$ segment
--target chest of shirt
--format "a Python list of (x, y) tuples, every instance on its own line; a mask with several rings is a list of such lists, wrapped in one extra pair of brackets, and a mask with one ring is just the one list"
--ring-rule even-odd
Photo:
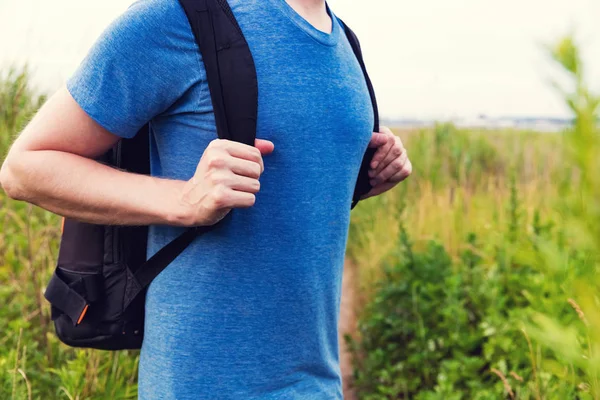
[[(333, 32), (321, 40), (305, 27), (301, 27), (276, 10), (257, 7), (256, 2), (232, 2), (232, 7), (241, 26), (252, 52), (257, 74), (259, 91), (258, 108), (257, 137), (274, 141), (277, 149), (271, 162), (274, 168), (283, 168), (292, 176), (304, 176), (326, 172), (340, 178), (354, 178), (372, 132), (373, 113), (365, 81), (358, 62), (338, 23), (335, 19)], [(192, 174), (203, 151), (211, 140), (217, 138), (212, 107), (204, 72), (201, 63), (197, 71), (185, 71), (198, 76), (197, 82), (172, 110), (152, 121), (155, 135), (155, 170), (163, 175), (184, 178)]]

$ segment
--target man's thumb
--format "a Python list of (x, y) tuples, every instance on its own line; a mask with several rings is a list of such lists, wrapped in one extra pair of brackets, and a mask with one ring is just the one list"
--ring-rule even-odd
[(260, 139), (256, 139), (255, 142), (255, 147), (259, 149), (262, 155), (267, 155), (273, 152), (274, 150), (274, 146), (273, 142), (266, 140)]

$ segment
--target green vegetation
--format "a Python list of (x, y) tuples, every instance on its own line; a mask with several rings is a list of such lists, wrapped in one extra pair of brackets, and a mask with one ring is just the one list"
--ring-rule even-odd
[[(391, 193), (362, 203), (353, 213), (348, 253), (359, 273), (362, 310), (357, 334), (347, 338), (354, 353), (355, 385), (361, 399), (600, 399), (600, 284), (596, 276), (600, 261), (600, 144), (597, 122), (599, 101), (587, 89), (576, 48), (569, 39), (552, 48), (552, 55), (563, 67), (573, 83), (569, 89), (560, 89), (576, 117), (573, 129), (563, 135), (505, 131), (498, 132), (464, 131), (447, 124), (419, 132), (401, 132), (416, 170), (411, 178)], [(60, 218), (33, 206), (13, 201), (0, 192), (0, 399), (124, 399), (136, 397), (137, 352), (113, 353), (71, 349), (59, 343), (53, 333), (49, 307), (41, 295), (54, 267), (59, 237)], [(28, 85), (27, 72), (12, 71), (0, 77), (0, 161), (5, 155), (8, 145), (43, 101)]]
[(37, 96), (29, 85), (29, 79), (27, 69), (19, 70), (11, 69), (6, 73), (0, 73), (0, 161), (4, 158), (7, 149), (14, 135), (21, 130), (21, 129), (38, 108), (45, 102), (46, 96)]
[[(562, 92), (575, 117), (574, 128), (562, 135), (543, 135), (530, 133), (485, 135), (456, 131), (452, 126), (439, 126), (433, 131), (410, 135), (407, 141), (416, 171), (410, 182), (388, 196), (363, 205), (355, 217), (352, 255), (361, 270), (365, 301), (356, 338), (346, 337), (354, 353), (355, 385), (362, 400), (407, 398), (423, 400), (446, 399), (600, 399), (600, 318), (597, 271), (600, 264), (600, 135), (597, 124), (599, 100), (586, 89), (577, 50), (569, 38), (552, 48), (552, 54), (569, 75), (573, 88)], [(385, 232), (365, 228), (386, 223)]]
[[(43, 297), (43, 291), (53, 271), (57, 255), (60, 226), (59, 217), (34, 206), (11, 200), (0, 190), (0, 305), (0, 399), (43, 399), (97, 400), (135, 398), (137, 389), (137, 352), (106, 353), (84, 350), (75, 350), (62, 345), (54, 335), (48, 304)], [(0, 161), (6, 153), (8, 145), (46, 98), (36, 96), (29, 86), (27, 72), (11, 71), (0, 78)]]

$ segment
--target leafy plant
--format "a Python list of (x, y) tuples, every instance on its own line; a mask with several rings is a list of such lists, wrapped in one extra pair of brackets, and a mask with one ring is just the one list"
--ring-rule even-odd
[(600, 399), (600, 283), (598, 279), (600, 264), (600, 176), (600, 131), (599, 126), (600, 98), (589, 90), (578, 50), (572, 38), (566, 38), (550, 49), (553, 58), (566, 72), (572, 83), (572, 89), (562, 89), (557, 85), (574, 115), (574, 126), (565, 135), (567, 157), (578, 169), (577, 179), (562, 181), (560, 199), (557, 203), (562, 213), (570, 247), (543, 241), (539, 245), (543, 248), (538, 262), (549, 270), (567, 274), (570, 270), (574, 276), (563, 285), (562, 299), (574, 309), (570, 311), (579, 317), (579, 321), (565, 321), (555, 314), (544, 310), (537, 314), (530, 328), (532, 335), (551, 350), (556, 370), (560, 364), (570, 366), (574, 373), (566, 377), (580, 387), (585, 394), (584, 398)]
[[(384, 223), (398, 223), (397, 245), (379, 258), (382, 262), (375, 265), (382, 270), (375, 278), (359, 322), (359, 334), (345, 337), (354, 357), (354, 385), (361, 399), (375, 400), (386, 399), (600, 399), (600, 284), (598, 280), (600, 261), (600, 137), (598, 129), (599, 99), (587, 89), (577, 48), (571, 39), (565, 39), (552, 49), (553, 56), (571, 77), (574, 89), (562, 91), (574, 114), (574, 126), (560, 138), (552, 138), (563, 162), (560, 167), (543, 175), (554, 186), (546, 186), (552, 203), (545, 203), (532, 170), (518, 152), (505, 161), (489, 149), (490, 140), (474, 147), (472, 135), (461, 143), (461, 132), (448, 125), (437, 125), (432, 144), (421, 138), (418, 154), (426, 153), (424, 166), (438, 171), (418, 176), (400, 195), (378, 203), (391, 217)], [(462, 219), (448, 232), (433, 225), (426, 226), (441, 235), (441, 239), (409, 239), (412, 226), (410, 191), (430, 196), (444, 195), (448, 185), (451, 189), (448, 210), (457, 202), (462, 209), (454, 211)], [(500, 207), (486, 210), (494, 230), (481, 230), (473, 216), (472, 203), (487, 187), (478, 179), (482, 176), (495, 178), (502, 186)], [(448, 144), (452, 139), (467, 153), (491, 155), (492, 163), (482, 162), (485, 158), (465, 156)], [(457, 246), (457, 236), (466, 224), (472, 229)], [(532, 181), (536, 187), (534, 203), (530, 197)], [(470, 172), (478, 164), (485, 173)], [(475, 165), (466, 160), (480, 160)]]

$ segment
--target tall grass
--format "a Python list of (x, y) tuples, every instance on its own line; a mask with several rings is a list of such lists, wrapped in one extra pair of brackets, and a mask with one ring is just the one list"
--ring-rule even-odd
[[(368, 292), (381, 274), (380, 265), (394, 248), (399, 232), (399, 220), (402, 220), (417, 247), (426, 245), (429, 240), (436, 239), (442, 242), (453, 258), (457, 258), (465, 248), (464, 237), (473, 232), (486, 244), (496, 243), (505, 226), (511, 222), (524, 228), (536, 215), (551, 219), (558, 215), (552, 200), (559, 197), (558, 177), (571, 174), (572, 170), (559, 150), (563, 145), (563, 137), (557, 134), (514, 131), (496, 131), (460, 130), (451, 125), (441, 124), (434, 128), (415, 131), (397, 131), (404, 141), (414, 165), (413, 175), (392, 191), (382, 196), (361, 203), (352, 216), (353, 222), (349, 243), (349, 255), (358, 265), (363, 291)], [(510, 205), (513, 187), (519, 196), (520, 215), (512, 222), (510, 214), (505, 212)]]
[[(20, 400), (25, 399), (69, 399), (73, 400), (94, 399), (126, 399), (136, 397), (137, 352), (127, 352), (113, 353), (71, 349), (59, 343), (53, 333), (49, 307), (42, 294), (54, 268), (57, 254), (60, 226), (59, 217), (36, 207), (20, 202), (12, 201), (0, 190), (0, 305), (0, 399)], [(29, 85), (29, 77), (26, 69), (11, 69), (0, 78), (0, 162), (2, 161), (11, 142), (45, 100), (45, 96), (38, 96)]]
[(560, 135), (525, 133), (466, 133), (444, 124), (433, 130), (404, 134), (417, 172), (404, 187), (377, 200), (363, 203), (354, 218), (351, 255), (360, 267), (364, 309), (360, 319), (358, 336), (346, 338), (354, 353), (355, 383), (360, 398), (372, 400), (387, 399), (600, 399), (600, 282), (597, 277), (600, 265), (600, 139), (598, 124), (599, 98), (588, 89), (578, 51), (572, 40), (567, 38), (550, 49), (552, 57), (561, 65), (571, 84), (566, 89), (556, 85), (573, 114), (573, 128)]
[[(569, 161), (577, 167), (578, 174), (576, 179), (565, 179), (560, 182), (560, 198), (557, 203), (563, 219), (568, 246), (559, 245), (546, 241), (540, 241), (539, 246), (543, 249), (537, 261), (555, 276), (566, 275), (571, 278), (562, 282), (563, 301), (567, 301), (579, 318), (575, 323), (567, 324), (550, 310), (541, 310), (529, 328), (535, 338), (548, 346), (558, 361), (571, 367), (581, 377), (576, 382), (592, 399), (600, 399), (600, 174), (600, 96), (590, 91), (585, 79), (585, 74), (578, 49), (571, 39), (567, 38), (550, 49), (553, 57), (564, 69), (572, 84), (567, 88), (555, 85), (562, 94), (575, 117), (574, 126), (567, 132), (565, 152)], [(572, 379), (572, 375), (565, 378)], [(573, 248), (577, 249), (574, 255)]]
[(37, 95), (30, 85), (29, 74), (27, 68), (12, 68), (5, 72), (0, 72), (0, 160), (2, 160), (15, 134), (22, 129), (33, 114), (45, 101), (46, 97), (42, 95)]

